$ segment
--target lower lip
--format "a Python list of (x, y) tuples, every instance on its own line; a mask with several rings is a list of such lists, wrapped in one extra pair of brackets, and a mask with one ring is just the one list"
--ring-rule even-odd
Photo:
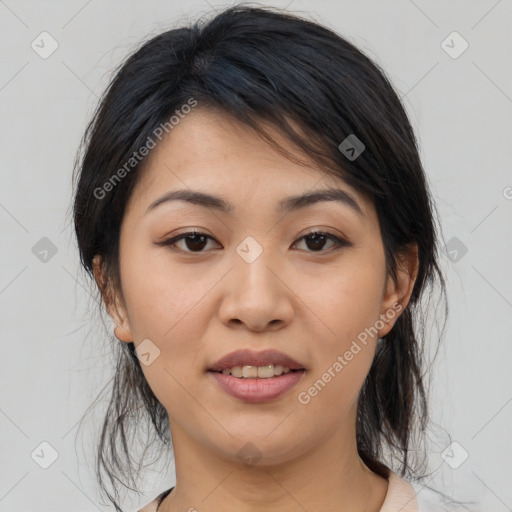
[(258, 403), (270, 401), (276, 399), (281, 396), (296, 385), (305, 373), (305, 370), (298, 370), (270, 378), (237, 378), (230, 375), (226, 375), (222, 373), (209, 371), (209, 373), (226, 393), (238, 399), (251, 403)]

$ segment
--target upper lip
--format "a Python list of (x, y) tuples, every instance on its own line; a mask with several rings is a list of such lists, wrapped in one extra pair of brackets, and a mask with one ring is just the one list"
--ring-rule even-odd
[(236, 366), (243, 366), (248, 365), (253, 366), (280, 365), (295, 370), (304, 369), (303, 365), (287, 355), (274, 349), (270, 349), (256, 352), (251, 350), (246, 349), (232, 352), (224, 356), (207, 369), (213, 371), (221, 371), (228, 368), (232, 368)]

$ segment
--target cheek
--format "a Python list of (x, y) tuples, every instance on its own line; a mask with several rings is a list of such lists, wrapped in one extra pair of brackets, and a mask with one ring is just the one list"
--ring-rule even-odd
[(308, 380), (301, 389), (305, 394), (301, 404), (307, 402), (312, 411), (324, 410), (331, 404), (336, 403), (338, 412), (345, 410), (355, 401), (373, 361), (378, 334), (378, 329), (375, 325), (379, 317), (384, 270), (375, 265), (373, 260), (364, 258), (359, 254), (357, 259), (345, 260), (343, 266), (329, 269), (329, 276), (316, 276), (315, 287), (309, 287), (309, 293), (306, 289), (309, 281), (304, 280), (304, 302), (312, 312), (311, 320), (314, 325), (310, 334), (312, 340), (317, 340), (312, 345), (310, 353), (313, 370)]
[(304, 303), (312, 311), (311, 318), (317, 317), (314, 323), (322, 340), (322, 346), (327, 349), (323, 353), (343, 352), (349, 348), (352, 341), (356, 339), (369, 342), (377, 337), (375, 325), (379, 318), (384, 280), (384, 267), (380, 268), (370, 255), (366, 256), (360, 252), (352, 257), (344, 259), (342, 264), (331, 267), (325, 270), (325, 275), (317, 272), (313, 280), (308, 277), (301, 279), (302, 287), (299, 293)]
[(212, 285), (208, 280), (201, 277), (199, 267), (186, 269), (172, 265), (165, 251), (144, 248), (144, 244), (132, 244), (128, 249), (128, 242), (125, 251), (126, 257), (121, 262), (121, 279), (132, 331), (136, 339), (155, 338), (168, 345), (172, 339), (182, 339), (183, 331), (187, 332), (189, 338), (194, 338), (198, 328), (197, 319), (201, 306), (201, 300), (205, 297)]
[(149, 385), (161, 403), (167, 408), (171, 408), (170, 400), (175, 404), (180, 402), (180, 410), (188, 407), (190, 396), (184, 390), (193, 389), (203, 372), (204, 356), (201, 351), (201, 340), (205, 338), (204, 330), (209, 326), (206, 298), (208, 292), (218, 280), (218, 276), (202, 277), (198, 268), (180, 269), (176, 272), (176, 266), (172, 266), (164, 251), (154, 251), (139, 248), (144, 244), (126, 244), (123, 254), (125, 258), (121, 260), (121, 278), (131, 331), (137, 346), (143, 342), (148, 346), (147, 339), (151, 341), (149, 352), (153, 351), (156, 355), (150, 364), (141, 366)]

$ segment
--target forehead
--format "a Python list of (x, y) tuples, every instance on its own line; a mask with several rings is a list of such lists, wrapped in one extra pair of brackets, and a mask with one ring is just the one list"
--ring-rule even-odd
[(294, 196), (318, 189), (340, 189), (355, 199), (364, 215), (371, 206), (366, 198), (343, 180), (325, 171), (269, 124), (264, 129), (284, 149), (308, 164), (304, 166), (294, 162), (277, 151), (257, 134), (252, 128), (240, 122), (221, 110), (197, 108), (182, 118), (156, 146), (149, 154), (142, 171), (133, 200), (142, 200), (147, 208), (165, 192), (180, 189), (198, 190), (244, 202), (257, 195), (278, 198)]

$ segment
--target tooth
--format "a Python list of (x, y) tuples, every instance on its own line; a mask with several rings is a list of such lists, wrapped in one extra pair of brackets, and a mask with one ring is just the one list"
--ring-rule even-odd
[(274, 366), (272, 364), (265, 366), (261, 366), (257, 368), (257, 376), (260, 378), (270, 378), (274, 376)]
[(258, 367), (256, 366), (243, 366), (242, 369), (242, 376), (245, 378), (254, 378), (258, 377)]
[(291, 372), (291, 369), (280, 365), (267, 365), (261, 366), (245, 365), (243, 366), (238, 366), (223, 369), (221, 373), (225, 375), (231, 375), (238, 378), (270, 378)]
[(238, 366), (231, 368), (231, 375), (235, 377), (242, 377), (242, 367)]
[(274, 368), (274, 374), (277, 375), (281, 375), (282, 372), (283, 374), (283, 369), (284, 369), (282, 365), (275, 365)]

